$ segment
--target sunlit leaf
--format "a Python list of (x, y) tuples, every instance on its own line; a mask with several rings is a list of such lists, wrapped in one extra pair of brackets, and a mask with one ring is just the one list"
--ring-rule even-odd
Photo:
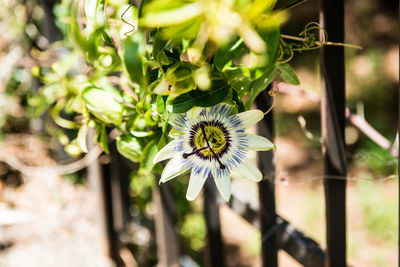
[(270, 68), (272, 69), (267, 69), (261, 77), (254, 81), (251, 89), (251, 93), (245, 104), (246, 108), (249, 109), (256, 98), (262, 91), (266, 89), (269, 84), (274, 80), (276, 73), (275, 68)]
[(88, 27), (92, 27), (95, 28), (99, 26), (103, 26), (105, 24), (106, 20), (105, 12), (104, 7), (105, 0), (85, 0), (85, 12), (87, 19), (87, 23)]
[(155, 59), (157, 63), (161, 66), (170, 64), (170, 62), (168, 58), (165, 53), (164, 49), (167, 43), (167, 40), (162, 40), (164, 39), (160, 38), (160, 32), (157, 32), (154, 38), (153, 43), (153, 51), (152, 51), (154, 59)]
[(195, 2), (193, 3), (186, 4), (179, 7), (161, 10), (154, 11), (148, 8), (144, 10), (144, 14), (143, 18), (139, 21), (140, 25), (151, 27), (162, 27), (176, 25), (184, 22), (194, 18), (202, 14), (203, 11), (201, 2)]
[(165, 103), (163, 97), (160, 95), (158, 95), (156, 101), (156, 107), (157, 111), (159, 114), (163, 114), (164, 113), (166, 109), (165, 108)]
[(189, 20), (184, 23), (164, 28), (161, 31), (163, 37), (167, 39), (171, 39), (177, 46), (181, 44), (184, 49), (181, 50), (186, 50), (185, 47), (184, 39), (194, 39), (196, 38), (202, 23), (203, 19), (200, 17), (196, 17), (190, 20)]
[(280, 32), (279, 27), (271, 27), (273, 28), (260, 29), (259, 32), (260, 36), (262, 37), (266, 44), (267, 44), (265, 53), (263, 54), (264, 58), (263, 62), (263, 66), (269, 68), (275, 65), (279, 52), (280, 36)]
[(288, 64), (279, 64), (278, 66), (277, 64), (277, 69), (279, 72), (280, 73), (280, 77), (286, 82), (295, 85), (300, 85), (300, 82), (295, 72), (292, 67)]
[(153, 87), (153, 93), (161, 95), (169, 95), (176, 96), (182, 94), (191, 90), (195, 89), (196, 87), (193, 77), (193, 73), (196, 67), (189, 63), (185, 62), (178, 62), (171, 66), (170, 66), (164, 76), (157, 81), (156, 82)]
[(71, 7), (71, 20), (68, 27), (69, 35), (73, 43), (78, 46), (81, 50), (86, 51), (88, 50), (88, 43), (85, 36), (83, 34), (78, 22), (78, 1), (74, 1)]
[(251, 2), (244, 11), (244, 12), (249, 20), (251, 21), (256, 20), (267, 10), (268, 11), (272, 10), (276, 2), (276, 0), (255, 0)]
[(150, 142), (144, 147), (140, 162), (140, 167), (141, 171), (145, 174), (149, 173), (153, 168), (154, 166), (153, 160), (158, 151), (157, 145), (155, 141), (154, 140)]
[(142, 33), (138, 32), (129, 37), (125, 43), (124, 52), (124, 64), (127, 72), (131, 80), (136, 83), (140, 85), (145, 86), (147, 83), (145, 72), (144, 63), (144, 58), (146, 54), (145, 43), (145, 39)]
[(101, 146), (103, 150), (106, 154), (109, 154), (108, 137), (107, 131), (105, 125), (103, 124), (101, 129), (99, 143)]
[(142, 152), (142, 148), (140, 142), (139, 142), (137, 137), (128, 134), (124, 134), (124, 135), (119, 136), (116, 141), (117, 149), (120, 154), (134, 162), (138, 163), (140, 160)]
[(244, 48), (245, 47), (242, 39), (235, 39), (230, 42), (224, 46), (219, 48), (218, 49), (215, 54), (214, 58), (214, 62), (218, 69), (220, 70), (224, 70), (224, 68), (228, 63), (232, 63), (235, 58), (241, 53)]
[(82, 92), (81, 96), (87, 107), (93, 115), (104, 122), (117, 125), (121, 123), (122, 119), (122, 108), (121, 101), (122, 103), (122, 98), (117, 91), (106, 90), (95, 86), (90, 86), (85, 88)]

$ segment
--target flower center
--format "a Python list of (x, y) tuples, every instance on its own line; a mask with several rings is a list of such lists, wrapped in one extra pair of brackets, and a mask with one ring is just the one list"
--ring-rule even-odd
[(184, 153), (182, 156), (186, 158), (192, 155), (196, 155), (201, 158), (210, 160), (212, 159), (216, 160), (219, 164), (221, 169), (225, 169), (226, 167), (220, 160), (221, 156), (227, 151), (230, 145), (230, 138), (228, 133), (224, 126), (220, 122), (216, 122), (212, 121), (208, 122), (203, 121), (193, 126), (190, 132), (190, 144), (193, 149), (191, 153)]
[[(194, 145), (196, 149), (200, 149), (206, 147), (207, 145), (207, 141), (208, 139), (208, 143), (215, 154), (219, 154), (225, 147), (227, 142), (223, 131), (219, 128), (215, 126), (209, 125), (205, 126), (204, 127), (204, 135), (201, 130), (197, 132), (194, 136)], [(200, 151), (204, 157), (209, 157), (213, 154), (212, 153), (210, 149), (205, 149)]]

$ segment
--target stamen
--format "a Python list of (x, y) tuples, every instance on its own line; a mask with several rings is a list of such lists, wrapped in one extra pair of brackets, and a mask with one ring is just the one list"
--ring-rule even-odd
[(207, 146), (209, 150), (210, 150), (214, 157), (216, 159), (220, 166), (220, 169), (225, 169), (226, 167), (219, 159), (217, 155), (215, 153), (211, 147), (207, 138), (206, 135), (204, 128), (205, 127), (204, 124), (200, 124), (200, 127), (202, 131), (204, 138), (206, 141)]
[(200, 149), (197, 149), (193, 151), (190, 153), (184, 153), (183, 152), (182, 157), (185, 159), (194, 154), (196, 154), (196, 153), (208, 148), (209, 147), (204, 147)]

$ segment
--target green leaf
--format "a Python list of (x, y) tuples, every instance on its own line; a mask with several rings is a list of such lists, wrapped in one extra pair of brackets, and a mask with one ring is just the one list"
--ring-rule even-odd
[(252, 86), (250, 95), (245, 104), (246, 109), (249, 109), (254, 101), (258, 95), (260, 93), (267, 88), (268, 85), (274, 80), (276, 73), (275, 68), (271, 68), (271, 69), (266, 70), (262, 76), (254, 81)]
[(255, 20), (259, 19), (265, 11), (266, 10), (270, 11), (275, 6), (276, 0), (253, 0), (248, 6), (245, 11), (246, 14), (248, 19), (252, 21)]
[(168, 65), (171, 63), (168, 58), (164, 51), (164, 49), (167, 43), (167, 40), (162, 40), (164, 39), (160, 38), (160, 32), (157, 32), (154, 38), (153, 43), (153, 56), (155, 60), (160, 66), (164, 65)]
[(78, 19), (78, 1), (74, 1), (71, 7), (71, 21), (68, 28), (69, 34), (73, 43), (78, 46), (81, 50), (86, 51), (87, 51), (89, 45), (87, 39), (86, 41), (86, 37), (82, 34), (82, 30), (79, 26)]
[(95, 28), (99, 26), (101, 27), (105, 25), (106, 19), (104, 6), (105, 0), (85, 0), (85, 12), (87, 19), (87, 23), (88, 27)]
[(153, 93), (161, 95), (179, 95), (192, 90), (196, 88), (196, 86), (193, 77), (193, 72), (196, 68), (195, 66), (189, 63), (185, 62), (178, 62), (173, 65), (169, 67), (164, 76), (160, 79), (153, 83), (153, 85), (151, 86)]
[(122, 120), (122, 104), (121, 106), (122, 99), (117, 90), (107, 90), (94, 86), (87, 86), (82, 92), (81, 96), (87, 107), (94, 116), (106, 123), (112, 123), (116, 125), (120, 124)]
[(280, 77), (286, 82), (295, 85), (300, 85), (300, 82), (293, 68), (288, 64), (279, 64), (278, 66), (277, 64), (277, 69), (280, 73)]
[(235, 102), (239, 109), (239, 112), (244, 112), (245, 110), (245, 105), (244, 107), (243, 103), (238, 94), (235, 90), (231, 90), (233, 91), (232, 94), (232, 100)]
[(163, 114), (166, 111), (165, 106), (164, 97), (160, 95), (157, 95), (156, 103), (156, 107), (157, 111), (159, 114)]
[(280, 30), (278, 26), (274, 27), (259, 30), (259, 33), (262, 38), (267, 45), (266, 50), (263, 56), (264, 56), (264, 66), (268, 68), (271, 68), (276, 62), (279, 54), (280, 36)]
[(153, 160), (158, 151), (157, 145), (155, 141), (153, 140), (147, 144), (143, 150), (143, 151), (140, 162), (140, 167), (141, 173), (145, 174), (146, 175), (153, 169), (154, 165)]
[(202, 24), (203, 20), (201, 17), (196, 17), (182, 24), (176, 25), (170, 27), (164, 28), (161, 29), (162, 34), (165, 39), (170, 39), (178, 46), (182, 45), (183, 49), (187, 45), (186, 41), (183, 40), (186, 39), (195, 39), (197, 35)]
[(131, 80), (139, 85), (146, 86), (147, 81), (144, 70), (145, 70), (144, 65), (146, 52), (145, 45), (145, 38), (141, 32), (137, 32), (129, 37), (126, 42), (123, 55), (124, 55), (124, 62), (126, 70)]
[(140, 160), (142, 152), (142, 148), (140, 143), (136, 137), (128, 134), (124, 134), (124, 135), (119, 136), (116, 141), (116, 144), (118, 152), (125, 157), (136, 163), (140, 162)]
[(251, 91), (251, 87), (253, 83), (253, 81), (247, 77), (245, 77), (234, 81), (231, 85), (232, 88), (237, 92), (238, 92), (239, 96), (243, 96), (246, 92), (247, 93)]
[(151, 109), (149, 109), (145, 112), (144, 117), (144, 118), (146, 122), (147, 127), (153, 127), (157, 125), (157, 121), (155, 121), (154, 117), (153, 119), (153, 115), (154, 111)]
[(106, 154), (109, 154), (108, 140), (108, 136), (107, 131), (105, 125), (106, 124), (101, 124), (97, 130), (96, 133), (96, 137), (97, 141), (95, 140), (101, 146), (103, 150)]
[(195, 90), (185, 93), (172, 100), (167, 103), (167, 108), (170, 112), (177, 113), (182, 113), (187, 111), (194, 106), (205, 107), (209, 107), (217, 104), (221, 102), (227, 95), (229, 91), (229, 86), (222, 80), (213, 80), (212, 83), (211, 89), (207, 91)]
[(217, 68), (222, 71), (227, 64), (232, 62), (242, 51), (245, 47), (245, 46), (242, 39), (240, 39), (236, 38), (223, 47), (218, 48), (218, 49), (215, 54), (214, 58), (214, 62)]
[[(144, 14), (143, 18), (139, 21), (140, 25), (156, 28), (158, 27), (162, 27), (176, 25), (183, 23), (196, 17), (202, 14), (203, 10), (202, 3), (198, 2), (191, 3), (174, 8), (165, 9), (161, 10), (157, 10), (151, 9), (149, 5), (145, 10), (143, 10)], [(160, 2), (159, 0), (154, 2)]]

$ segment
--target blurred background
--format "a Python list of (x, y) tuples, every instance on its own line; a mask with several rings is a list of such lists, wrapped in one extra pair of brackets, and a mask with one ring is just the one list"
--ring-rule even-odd
[[(51, 122), (48, 114), (35, 103), (35, 94), (43, 84), (35, 77), (38, 70), (50, 65), (52, 59), (47, 49), (56, 45), (59, 57), (63, 56), (63, 26), (65, 11), (59, 1), (47, 0), (0, 0), (0, 128), (0, 266), (114, 266), (105, 253), (106, 249), (101, 232), (102, 222), (96, 193), (88, 179), (85, 170), (61, 176), (51, 169), (38, 175), (33, 167), (44, 167), (70, 163), (79, 158), (79, 153), (74, 153), (76, 145), (67, 141), (77, 134), (75, 130), (62, 131)], [(325, 248), (325, 223), (320, 136), (320, 115), (319, 104), (311, 99), (295, 97), (296, 90), (301, 89), (317, 99), (321, 91), (319, 72), (319, 50), (312, 50), (295, 54), (291, 62), (302, 83), (297, 89), (281, 87), (274, 110), (276, 127), (277, 165), (276, 184), (278, 213)], [(347, 106), (351, 112), (363, 118), (390, 143), (395, 143), (398, 118), (399, 58), (398, 0), (354, 0), (346, 2), (346, 43), (361, 46), (361, 49), (346, 48), (346, 80)], [(392, 151), (383, 148), (349, 122), (345, 130), (349, 165), (347, 198), (348, 260), (350, 266), (397, 266), (398, 222), (398, 185), (397, 160)], [(153, 235), (154, 208), (151, 201), (153, 188), (157, 186), (151, 178), (136, 179), (132, 177), (129, 188), (131, 197), (129, 209), (135, 231), (124, 258), (134, 266), (154, 266), (157, 260)], [(260, 266), (260, 233), (227, 207), (220, 210), (223, 237), (226, 247), (228, 266)], [(187, 253), (202, 267), (206, 233), (201, 198), (190, 204), (185, 198), (186, 180), (176, 179), (174, 185), (178, 230)], [(290, 18), (280, 31), (284, 34), (297, 36), (310, 21), (318, 22), (319, 1), (309, 0), (291, 9)], [(233, 189), (246, 187), (249, 201), (257, 201), (256, 185), (236, 180)], [(284, 252), (279, 253), (280, 266), (301, 266)], [(278, 1), (278, 6), (287, 6), (292, 1)], [(127, 4), (124, 0), (109, 0), (114, 3)], [(108, 161), (107, 156), (99, 160)]]

